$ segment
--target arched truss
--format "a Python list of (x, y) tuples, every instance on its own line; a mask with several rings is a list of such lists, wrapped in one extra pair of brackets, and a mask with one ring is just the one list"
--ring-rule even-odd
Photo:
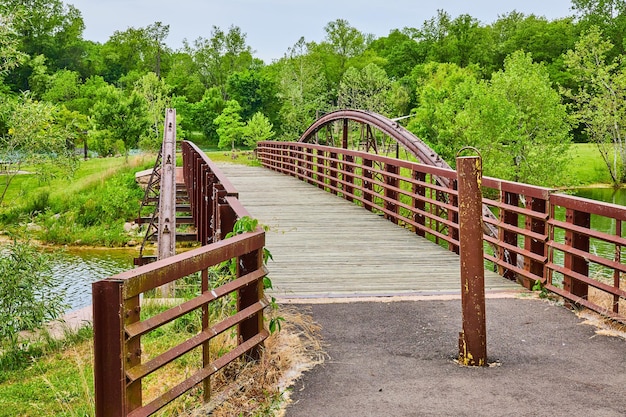
[[(441, 158), (435, 151), (409, 131), (395, 121), (376, 113), (362, 110), (344, 109), (327, 113), (314, 122), (305, 132), (298, 141), (308, 143), (317, 142), (318, 133), (327, 126), (327, 137), (333, 138), (331, 128), (334, 122), (343, 121), (343, 129), (342, 148), (348, 148), (348, 121), (358, 122), (366, 126), (369, 139), (372, 127), (376, 128), (395, 141), (418, 159), (422, 164), (448, 169), (452, 169), (450, 165)], [(491, 236), (497, 236), (497, 231), (494, 226), (484, 222), (483, 226), (487, 234)], [(447, 188), (451, 186), (448, 179), (443, 177), (437, 177), (436, 181)], [(483, 204), (483, 215), (490, 218), (495, 219), (494, 215), (487, 206)], [(377, 152), (376, 145), (369, 142), (365, 147), (366, 152), (372, 147)]]
[[(325, 127), (329, 128), (328, 134), (332, 135), (330, 128), (334, 122), (340, 121), (344, 121), (342, 147), (347, 148), (347, 121), (353, 121), (361, 123), (366, 127), (368, 139), (371, 135), (371, 127), (375, 128), (394, 140), (401, 146), (417, 158), (420, 162), (424, 164), (442, 168), (451, 169), (450, 165), (445, 162), (439, 155), (421, 140), (409, 131), (395, 121), (376, 113), (360, 110), (345, 109), (331, 112), (321, 117), (312, 124), (300, 138), (299, 142), (316, 142), (317, 134)], [(376, 143), (368, 142), (366, 149), (372, 148), (377, 151)]]

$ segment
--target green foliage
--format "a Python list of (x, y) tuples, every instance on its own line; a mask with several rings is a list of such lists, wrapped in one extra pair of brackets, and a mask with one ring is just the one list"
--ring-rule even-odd
[(479, 84), (466, 105), (465, 109), (456, 119), (468, 144), (478, 147), (484, 156), (485, 175), (521, 182), (544, 185), (556, 185), (562, 180), (570, 142), (570, 128), (565, 106), (561, 104), (560, 96), (552, 87), (546, 70), (542, 65), (533, 63), (530, 55), (518, 51), (506, 59), (504, 70), (493, 75), (491, 81)]
[(165, 112), (170, 105), (170, 87), (154, 73), (148, 73), (139, 79), (135, 84), (135, 92), (144, 100), (147, 105), (146, 111), (150, 127), (145, 131), (138, 144), (141, 149), (147, 150), (158, 151), (161, 147), (164, 134), (163, 130), (164, 126)]
[(7, 174), (2, 176), (0, 202), (2, 202), (11, 183), (22, 167), (27, 164), (34, 167), (37, 177), (43, 182), (48, 181), (58, 175), (71, 175), (77, 164), (77, 160), (73, 152), (73, 147), (68, 147), (67, 140), (71, 135), (67, 125), (59, 124), (55, 118), (56, 107), (48, 103), (35, 101), (27, 94), (23, 94), (20, 98), (10, 103), (11, 107), (8, 113), (7, 123), (8, 133), (0, 138), (0, 161), (4, 161)]
[(215, 118), (213, 122), (216, 127), (216, 130), (219, 137), (218, 147), (221, 149), (225, 149), (230, 144), (233, 152), (236, 144), (243, 144), (243, 138), (244, 124), (240, 115), (241, 107), (235, 99), (227, 101), (223, 111), (219, 116)]
[(0, 261), (0, 345), (5, 352), (2, 360), (21, 358), (20, 351), (29, 345), (21, 342), (19, 332), (36, 330), (41, 328), (45, 322), (55, 319), (62, 313), (65, 307), (62, 292), (57, 289), (57, 284), (50, 270), (49, 256), (35, 249), (31, 244), (13, 241), (3, 249)]
[(422, 139), (439, 155), (453, 167), (457, 150), (466, 145), (459, 127), (456, 122), (456, 117), (464, 108), (478, 81), (478, 75), (475, 69), (469, 68), (461, 68), (455, 64), (444, 64), (431, 63), (415, 67), (412, 74), (415, 84), (419, 86), (417, 90), (417, 97), (418, 107), (413, 110), (414, 117), (409, 122), (408, 129)]
[(273, 127), (268, 118), (260, 112), (256, 112), (244, 127), (243, 132), (244, 141), (245, 145), (253, 149), (256, 148), (258, 142), (272, 139), (275, 134)]
[(283, 103), (279, 113), (282, 125), (282, 140), (297, 140), (300, 136), (315, 120), (318, 113), (329, 110), (331, 106), (328, 101), (329, 93), (326, 86), (326, 78), (318, 61), (308, 54), (308, 46), (302, 37), (289, 51), (287, 55), (279, 63), (280, 72), (279, 97)]
[[(126, 95), (120, 90), (110, 85), (105, 85), (97, 90), (97, 99), (91, 111), (91, 119), (93, 124), (92, 139), (90, 147), (102, 156), (110, 156), (125, 152), (137, 147), (140, 137), (146, 135), (151, 123), (148, 112), (148, 106), (145, 98), (136, 91)], [(124, 144), (122, 149), (119, 144)]]
[(575, 49), (568, 52), (566, 58), (566, 63), (578, 84), (578, 88), (574, 90), (566, 90), (564, 94), (573, 101), (574, 113), (574, 120), (582, 125), (587, 135), (597, 146), (604, 160), (612, 181), (616, 185), (626, 182), (626, 144), (623, 139), (626, 132), (626, 69), (622, 59), (610, 60), (608, 55), (613, 46), (610, 41), (604, 39), (599, 29), (594, 26), (586, 33), (576, 45)]
[(384, 70), (375, 64), (369, 64), (361, 70), (351, 67), (345, 72), (339, 85), (338, 96), (338, 106), (341, 108), (349, 108), (367, 110), (389, 116), (391, 111), (390, 100), (392, 89), (392, 84)]

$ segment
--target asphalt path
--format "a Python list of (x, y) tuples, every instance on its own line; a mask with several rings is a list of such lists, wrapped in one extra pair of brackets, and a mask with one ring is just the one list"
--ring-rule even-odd
[(597, 327), (584, 323), (583, 319), (564, 307), (539, 299), (506, 298), (487, 300), (487, 350), (489, 367), (472, 368), (460, 366), (455, 360), (458, 355), (458, 335), (462, 326), (459, 300), (339, 303), (303, 305), (298, 308), (311, 314), (321, 326), (328, 359), (300, 377), (291, 394), (292, 403), (286, 409), (286, 417), (338, 416), (626, 416), (626, 338), (598, 334)]

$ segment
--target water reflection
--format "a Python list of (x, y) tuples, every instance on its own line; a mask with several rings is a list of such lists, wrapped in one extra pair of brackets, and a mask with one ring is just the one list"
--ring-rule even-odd
[(133, 257), (137, 256), (137, 250), (119, 249), (81, 249), (79, 250), (67, 250), (56, 252), (52, 267), (54, 276), (58, 279), (60, 290), (65, 290), (66, 296), (67, 312), (88, 306), (92, 304), (92, 296), (91, 283), (117, 273), (133, 268)]
[(616, 190), (612, 188), (582, 188), (574, 190), (573, 194), (577, 196), (599, 201), (607, 202), (615, 204), (622, 205), (626, 206), (626, 189), (621, 188)]

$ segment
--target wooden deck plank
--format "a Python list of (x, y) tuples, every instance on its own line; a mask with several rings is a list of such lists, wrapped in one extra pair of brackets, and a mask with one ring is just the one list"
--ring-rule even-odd
[[(239, 192), (240, 201), (252, 215), (269, 228), (266, 238), (266, 245), (274, 258), (267, 264), (274, 287), (273, 296), (293, 298), (412, 295), (435, 294), (460, 294), (459, 257), (447, 250), (347, 201), (294, 178), (259, 167), (250, 167), (224, 163), (221, 168)], [(491, 272), (485, 271), (486, 291), (520, 290), (520, 286)]]

